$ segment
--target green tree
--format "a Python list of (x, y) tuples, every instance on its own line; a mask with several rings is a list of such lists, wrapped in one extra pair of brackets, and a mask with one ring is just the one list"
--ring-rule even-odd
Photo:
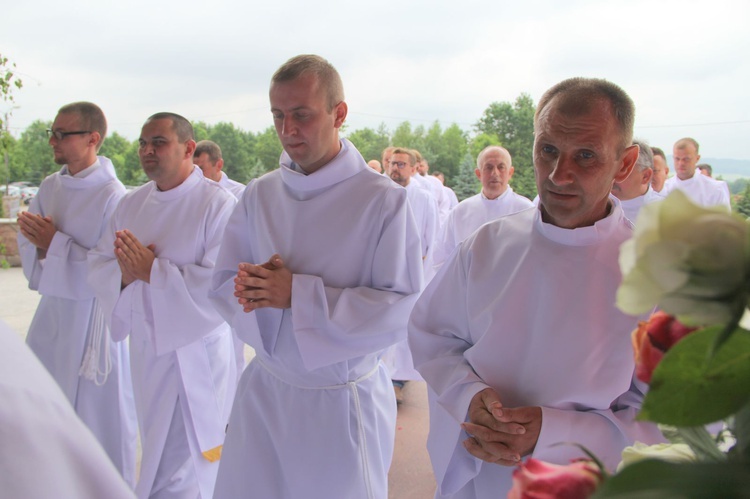
[(380, 160), (383, 150), (388, 147), (390, 139), (384, 124), (381, 124), (377, 131), (370, 128), (359, 129), (347, 135), (347, 137), (356, 147), (366, 161), (374, 159)]
[(16, 157), (11, 166), (11, 179), (16, 180), (28, 180), (38, 185), (45, 177), (60, 168), (54, 162), (54, 157), (50, 148), (46, 130), (52, 127), (52, 122), (48, 121), (36, 120), (25, 129), (17, 143), (15, 150)]
[(459, 167), (462, 160), (466, 154), (468, 149), (468, 143), (467, 134), (455, 123), (451, 125), (443, 131), (436, 121), (430, 129), (429, 129), (425, 138), (425, 148), (426, 152), (423, 153), (429, 162), (431, 172), (439, 171), (443, 173), (447, 179), (451, 179), (459, 175)]
[(458, 174), (451, 186), (455, 193), (459, 201), (461, 201), (478, 193), (481, 188), (481, 184), (475, 173), (476, 164), (474, 158), (468, 153), (466, 153), (460, 165)]
[(222, 151), (222, 156), (224, 160), (224, 172), (231, 178), (242, 183), (246, 183), (250, 178), (250, 171), (254, 162), (253, 153), (253, 146), (256, 138), (251, 134), (248, 134), (231, 123), (225, 122), (220, 122), (208, 129), (208, 138), (219, 145)]
[(131, 144), (126, 138), (116, 132), (114, 132), (106, 137), (98, 153), (96, 154), (109, 158), (112, 162), (117, 173), (118, 178), (123, 179), (125, 175), (126, 163), (126, 156)]
[(391, 142), (392, 145), (398, 147), (403, 147), (417, 150), (421, 153), (430, 154), (430, 151), (426, 148), (425, 137), (425, 131), (424, 126), (420, 125), (413, 129), (408, 121), (400, 124), (396, 129), (393, 135)]
[(533, 172), (533, 120), (535, 109), (534, 101), (528, 94), (522, 93), (516, 99), (514, 103), (506, 102), (494, 102), (484, 112), (482, 116), (475, 126), (476, 132), (498, 137), (501, 145), (509, 151), (515, 171), (511, 184), (516, 192), (532, 199), (536, 196), (536, 185)]
[(749, 219), (750, 217), (750, 184), (747, 184), (743, 193), (738, 197), (734, 207), (735, 211)]
[(279, 159), (283, 149), (278, 137), (274, 126), (270, 126), (256, 136), (254, 151), (254, 156), (263, 166), (263, 173), (274, 170), (279, 167)]

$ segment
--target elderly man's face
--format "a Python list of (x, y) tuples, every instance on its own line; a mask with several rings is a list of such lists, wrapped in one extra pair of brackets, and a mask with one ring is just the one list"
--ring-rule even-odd
[(692, 178), (695, 172), (700, 157), (694, 145), (688, 143), (683, 147), (673, 148), (673, 157), (675, 172), (676, 176), (681, 180), (686, 180)]
[(273, 84), (270, 90), (271, 109), (277, 133), (284, 149), (294, 162), (307, 172), (312, 173), (332, 160), (340, 150), (338, 135), (338, 128), (343, 124), (347, 111), (346, 103), (340, 102), (329, 112), (326, 91), (321, 87), (316, 74), (306, 74), (292, 81), (278, 82)]
[(622, 150), (622, 135), (613, 113), (611, 104), (604, 99), (599, 99), (588, 112), (573, 114), (561, 109), (559, 94), (551, 100), (539, 115), (536, 125), (534, 147), (534, 163), (536, 180), (544, 221), (563, 228), (572, 228), (590, 226), (607, 215), (609, 210), (609, 194), (615, 181), (622, 181), (630, 174), (638, 155), (638, 146), (632, 146)]
[(480, 161), (480, 165), (475, 171), (476, 176), (480, 179), (482, 186), (482, 193), (489, 199), (495, 199), (501, 195), (506, 191), (514, 170), (511, 163), (511, 157), (505, 150), (499, 149), (491, 149), (484, 153)]
[(643, 195), (647, 192), (653, 172), (649, 167), (641, 170), (636, 166), (628, 177), (621, 182), (615, 182), (612, 189), (612, 194), (622, 201), (630, 200)]

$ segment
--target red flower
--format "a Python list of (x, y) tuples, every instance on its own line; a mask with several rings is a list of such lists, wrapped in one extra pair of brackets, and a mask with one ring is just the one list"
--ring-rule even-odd
[(603, 480), (603, 476), (597, 466), (591, 460), (582, 460), (576, 461), (566, 466), (552, 464), (530, 458), (525, 463), (521, 463), (513, 473), (513, 486), (507, 495), (508, 499), (584, 499), (589, 497)]
[(635, 356), (637, 378), (643, 382), (650, 383), (653, 372), (665, 353), (675, 344), (685, 336), (699, 328), (685, 326), (679, 322), (672, 316), (658, 310), (649, 318), (648, 322), (641, 321), (632, 334), (632, 339)]

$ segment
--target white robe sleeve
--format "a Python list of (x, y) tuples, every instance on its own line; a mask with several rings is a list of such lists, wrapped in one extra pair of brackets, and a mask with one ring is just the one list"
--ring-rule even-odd
[(466, 268), (462, 260), (463, 252), (456, 252), (453, 256), (441, 269), (424, 291), (415, 306), (410, 318), (408, 331), (409, 343), (415, 366), (436, 395), (436, 400), (456, 421), (457, 428), (460, 423), (465, 421), (470, 401), (474, 395), (488, 386), (474, 371), (463, 355), (472, 345), (469, 328), (470, 321), (466, 304)]
[(108, 226), (95, 247), (88, 252), (88, 281), (94, 290), (106, 321), (110, 328), (111, 337), (115, 341), (122, 341), (130, 334), (132, 301), (135, 293), (142, 293), (142, 281), (137, 281), (121, 290), (122, 274), (114, 254), (114, 240), (115, 236), (117, 212), (108, 221)]
[(561, 443), (577, 443), (594, 452), (610, 472), (614, 472), (621, 459), (621, 450), (637, 441), (649, 444), (655, 444), (665, 441), (663, 436), (654, 423), (636, 421), (635, 417), (640, 409), (644, 395), (645, 385), (633, 377), (629, 391), (617, 398), (607, 411), (576, 411), (542, 407), (542, 428), (532, 457), (551, 462), (565, 462), (586, 456), (578, 447), (567, 445), (555, 445)]

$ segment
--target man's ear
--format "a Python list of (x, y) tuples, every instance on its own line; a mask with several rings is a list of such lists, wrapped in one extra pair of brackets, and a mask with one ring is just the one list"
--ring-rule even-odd
[(643, 174), (642, 180), (642, 184), (648, 184), (650, 185), (653, 175), (654, 171), (650, 168), (647, 168), (643, 171), (642, 176)]
[(481, 173), (479, 169), (477, 168), (475, 168), (474, 172), (477, 178), (481, 180)]
[(334, 109), (335, 118), (334, 127), (339, 129), (343, 124), (347, 116), (348, 111), (348, 107), (346, 102), (342, 101), (338, 103)]
[(93, 131), (90, 136), (89, 139), (89, 145), (95, 148), (97, 148), (97, 146), (100, 140), (101, 140), (101, 136), (99, 132), (95, 131)]
[(639, 155), (639, 145), (633, 144), (625, 149), (623, 153), (620, 166), (614, 177), (614, 181), (619, 183), (623, 181), (631, 174)]
[(217, 170), (220, 171), (221, 171), (224, 165), (224, 163), (223, 158), (221, 158), (217, 161), (216, 166)]
[(194, 152), (196, 148), (196, 143), (194, 140), (190, 139), (190, 140), (186, 141), (186, 149), (185, 158), (189, 158), (192, 160), (193, 158)]

